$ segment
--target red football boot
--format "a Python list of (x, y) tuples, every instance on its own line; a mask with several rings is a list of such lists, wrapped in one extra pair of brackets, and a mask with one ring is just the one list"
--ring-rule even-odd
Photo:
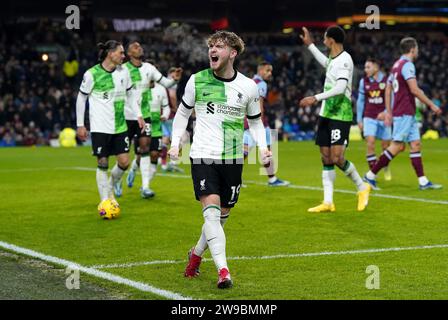
[(202, 257), (198, 256), (194, 253), (194, 246), (188, 253), (188, 257), (189, 261), (184, 273), (184, 276), (189, 278), (198, 276), (200, 274), (199, 267), (201, 263)]
[(219, 270), (218, 287), (218, 288), (223, 289), (227, 288), (231, 288), (233, 285), (230, 275), (230, 274), (227, 268), (223, 268)]

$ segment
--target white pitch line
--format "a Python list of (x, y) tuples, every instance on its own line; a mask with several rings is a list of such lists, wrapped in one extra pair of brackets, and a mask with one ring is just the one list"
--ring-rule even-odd
[[(448, 201), (440, 200), (436, 200), (420, 198), (407, 197), (403, 196), (397, 196), (385, 194), (377, 193), (370, 193), (370, 197), (377, 197), (394, 199), (408, 201), (415, 201), (419, 202), (439, 204), (448, 205)], [(305, 186), (299, 185), (295, 185), (291, 184), (287, 188), (300, 189), (318, 191), (323, 191), (322, 187)], [(349, 194), (357, 194), (356, 191), (340, 189), (334, 189), (334, 192)], [(250, 184), (261, 185), (266, 185), (266, 183), (255, 181), (243, 181)]]
[[(393, 199), (407, 201), (411, 201), (437, 204), (448, 205), (448, 201), (444, 200), (434, 200), (430, 199), (409, 197), (403, 196), (399, 196), (377, 193), (371, 193), (370, 196), (375, 197)], [(12, 172), (31, 171), (54, 170), (67, 170), (90, 171), (96, 171), (96, 168), (82, 167), (56, 167), (54, 168), (50, 168), (20, 169), (0, 170), (0, 172)], [(322, 187), (311, 186), (297, 185), (292, 184), (287, 187), (289, 188), (306, 190), (319, 191), (323, 191)], [(191, 176), (183, 174), (167, 173), (157, 173), (158, 176), (178, 178), (185, 179), (191, 179)], [(342, 193), (347, 194), (357, 194), (356, 191), (340, 189), (335, 189), (334, 192)], [(263, 186), (266, 186), (266, 183), (258, 181), (244, 180), (245, 183)]]
[(81, 272), (119, 284), (123, 284), (132, 287), (141, 291), (155, 294), (169, 299), (178, 300), (192, 300), (192, 298), (190, 297), (166, 290), (158, 288), (142, 282), (135, 281), (125, 278), (106, 272), (101, 271), (91, 267), (86, 267), (74, 262), (51, 256), (40, 253), (33, 250), (21, 247), (1, 241), (0, 242), (0, 247), (13, 252), (31, 257), (42, 260), (47, 262), (72, 268)]
[[(263, 260), (287, 258), (311, 257), (318, 256), (345, 255), (363, 254), (374, 253), (391, 252), (404, 251), (419, 250), (443, 248), (448, 248), (448, 244), (443, 244), (439, 245), (431, 245), (408, 247), (381, 248), (373, 249), (366, 249), (346, 251), (334, 251), (309, 253), (287, 254), (283, 254), (267, 256), (242, 256), (228, 257), (227, 260)], [(99, 265), (91, 266), (91, 268), (98, 269), (121, 268), (128, 268), (140, 266), (163, 264), (173, 264), (186, 263), (186, 260), (156, 260), (154, 261), (150, 261), (127, 263), (119, 264)], [(205, 262), (214, 260), (206, 258), (201, 260)]]

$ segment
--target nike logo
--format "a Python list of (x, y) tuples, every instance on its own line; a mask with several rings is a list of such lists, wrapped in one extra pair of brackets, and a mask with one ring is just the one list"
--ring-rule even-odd
[(213, 237), (215, 238), (207, 239), (207, 243), (208, 242), (212, 240), (217, 238), (218, 237)]
[(203, 92), (203, 96), (208, 96), (212, 94), (212, 93)]

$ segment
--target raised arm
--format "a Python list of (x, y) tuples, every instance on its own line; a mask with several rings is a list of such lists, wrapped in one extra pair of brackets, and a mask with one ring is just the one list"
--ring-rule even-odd
[(304, 34), (299, 36), (302, 38), (303, 42), (307, 47), (314, 57), (322, 67), (326, 68), (328, 61), (328, 57), (325, 56), (314, 44), (307, 28), (303, 27), (302, 29)]

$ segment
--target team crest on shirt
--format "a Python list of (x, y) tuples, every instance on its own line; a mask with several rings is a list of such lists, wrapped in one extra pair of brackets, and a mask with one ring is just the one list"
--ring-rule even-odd
[(242, 102), (243, 98), (243, 94), (239, 92), (238, 91), (238, 95), (236, 96), (238, 96), (237, 103), (242, 103), (243, 101)]
[(382, 90), (384, 90), (386, 86), (385, 83), (384, 84), (383, 82), (379, 84), (379, 88)]

